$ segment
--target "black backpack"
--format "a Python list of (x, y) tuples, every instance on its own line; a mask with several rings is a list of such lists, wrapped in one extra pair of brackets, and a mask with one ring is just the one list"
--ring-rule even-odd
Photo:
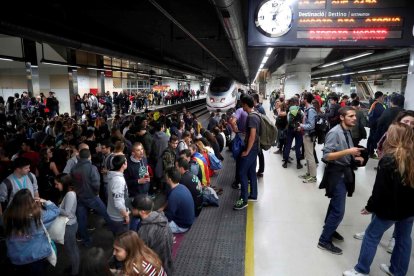
[(325, 117), (317, 115), (315, 119), (315, 135), (319, 144), (324, 144), (326, 134), (329, 128), (328, 122), (327, 121)]

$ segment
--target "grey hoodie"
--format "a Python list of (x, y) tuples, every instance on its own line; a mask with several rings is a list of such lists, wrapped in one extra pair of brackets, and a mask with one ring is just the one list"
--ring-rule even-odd
[(126, 204), (126, 200), (128, 197), (128, 190), (125, 179), (123, 173), (116, 171), (109, 171), (107, 175), (108, 177), (108, 193), (107, 212), (111, 220), (118, 222), (125, 220), (120, 214), (121, 210), (127, 210)]
[(142, 219), (138, 234), (145, 244), (157, 253), (163, 263), (163, 267), (168, 275), (173, 275), (172, 254), (173, 236), (171, 231), (168, 225), (168, 220), (165, 216), (163, 212), (152, 211), (146, 219)]

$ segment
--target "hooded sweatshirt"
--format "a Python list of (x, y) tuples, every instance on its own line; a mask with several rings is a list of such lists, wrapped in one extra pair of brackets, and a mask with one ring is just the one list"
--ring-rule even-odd
[(111, 220), (118, 222), (125, 220), (120, 214), (121, 210), (127, 210), (126, 204), (126, 200), (128, 197), (128, 190), (125, 179), (123, 173), (116, 171), (108, 171), (108, 199), (107, 212)]
[(138, 233), (139, 237), (144, 241), (146, 245), (156, 252), (160, 258), (162, 262), (167, 275), (172, 275), (173, 270), (172, 261), (172, 254), (173, 236), (171, 231), (168, 225), (168, 220), (162, 212), (152, 211), (146, 219), (142, 219), (140, 229), (139, 227)]

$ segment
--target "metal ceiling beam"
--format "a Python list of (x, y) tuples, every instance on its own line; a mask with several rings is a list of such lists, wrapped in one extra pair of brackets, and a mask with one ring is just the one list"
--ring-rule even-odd
[(206, 52), (212, 57), (221, 65), (233, 76), (235, 76), (234, 75), (228, 66), (225, 64), (213, 53), (202, 43), (191, 33), (181, 24), (169, 13), (163, 8), (154, 0), (147, 0), (157, 9), (172, 22), (187, 35), (197, 44)]
[(391, 59), (406, 55), (409, 55), (409, 48), (403, 48), (401, 49), (393, 50), (385, 53), (379, 54), (375, 54), (365, 57), (336, 65), (330, 66), (322, 69), (316, 70), (311, 72), (312, 77), (327, 73), (331, 74), (336, 71), (368, 64), (380, 62)]
[(212, 0), (217, 10), (218, 16), (225, 30), (233, 51), (236, 55), (236, 57), (243, 70), (243, 73), (247, 81), (250, 82), (249, 77), (249, 68), (247, 59), (245, 39), (245, 35), (243, 29), (243, 23), (242, 19), (240, 1), (234, 0)]

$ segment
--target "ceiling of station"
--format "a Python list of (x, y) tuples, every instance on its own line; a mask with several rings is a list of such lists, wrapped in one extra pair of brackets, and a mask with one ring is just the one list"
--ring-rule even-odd
[[(262, 48), (246, 47), (248, 70), (247, 77), (227, 36), (214, 0), (179, 0), (175, 1), (159, 0), (101, 2), (103, 1), (50, 1), (29, 1), (22, 5), (17, 1), (6, 1), (0, 12), (0, 33), (25, 37), (41, 42), (56, 44), (72, 48), (167, 68), (183, 74), (194, 74), (201, 77), (211, 77), (217, 75), (225, 75), (246, 83), (254, 79), (266, 49)], [(366, 51), (362, 49), (314, 49), (308, 48), (296, 49), (292, 48), (288, 49), (279, 48), (273, 52), (266, 65), (272, 73), (278, 69), (283, 75), (283, 64), (290, 62), (312, 64), (314, 73), (318, 71), (321, 64), (342, 59)], [(354, 70), (362, 71), (372, 67), (380, 67), (408, 62), (408, 53), (398, 58), (361, 64), (352, 68), (345, 66), (329, 73), (341, 74)], [(239, 10), (241, 14), (245, 40), (247, 36), (248, 14), (248, 0), (241, 0)], [(312, 77), (325, 77), (328, 73), (314, 75), (312, 72)], [(391, 50), (376, 50), (374, 54), (380, 54)]]

